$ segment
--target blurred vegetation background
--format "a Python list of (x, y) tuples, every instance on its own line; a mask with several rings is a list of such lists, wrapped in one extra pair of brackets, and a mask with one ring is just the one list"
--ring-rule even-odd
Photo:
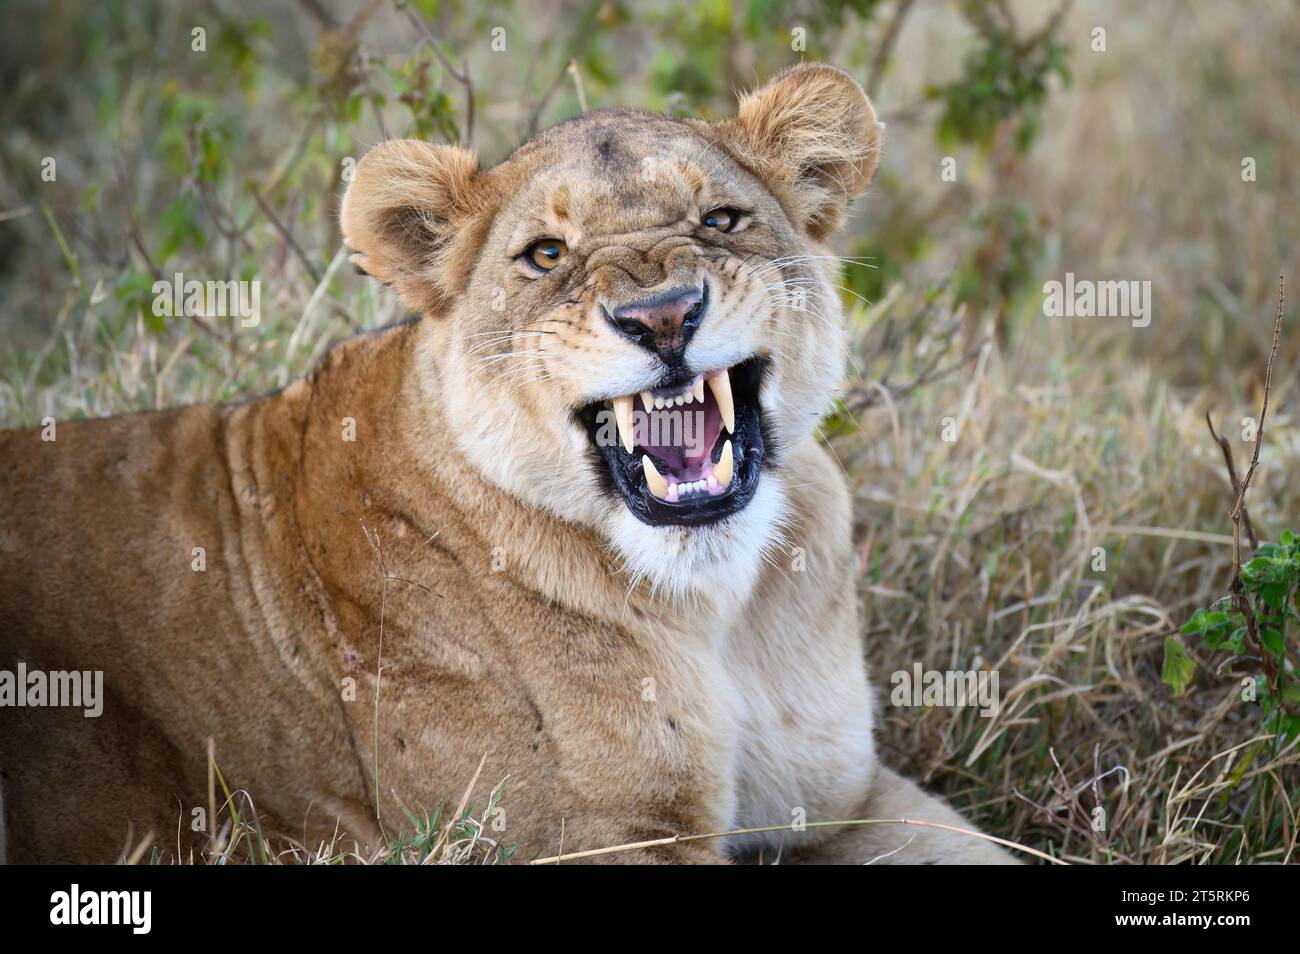
[[(966, 807), (989, 828), (1076, 860), (1290, 860), (1297, 834), (1296, 748), (1266, 734), (1235, 688), (1253, 662), (1188, 646), (1197, 676), (1178, 693), (1161, 680), (1168, 644), (1187, 615), (1226, 592), (1231, 488), (1203, 415), (1229, 436), (1241, 471), (1253, 447), (1239, 422), (1258, 411), (1281, 274), (1294, 277), (1300, 222), (1300, 20), (1292, 3), (849, 0), (450, 2), (5, 0), (0, 19), (0, 427), (262, 393), (305, 371), (341, 335), (404, 317), (393, 296), (352, 272), (340, 247), (336, 214), (348, 171), (370, 145), (396, 135), (471, 143), (490, 164), (543, 127), (583, 110), (618, 105), (704, 116), (730, 115), (736, 92), (801, 59), (829, 61), (859, 77), (889, 128), (880, 172), (840, 240), (845, 301), (855, 332), (854, 375), (823, 431), (855, 489), (869, 652), (882, 674), (922, 660), (938, 669), (997, 665), (1009, 703), (992, 723), (965, 712), (893, 710), (886, 715), (887, 757)], [(1264, 540), (1297, 523), (1295, 372), (1300, 346), (1287, 321), (1251, 512)], [(1151, 280), (1155, 299), (1149, 328), (1114, 319), (1049, 319), (1042, 314), (1044, 280)], [(255, 329), (215, 316), (156, 318), (151, 285), (179, 271), (189, 280), (260, 279), (263, 321)], [(1100, 832), (1089, 821), (1100, 804), (1113, 821)], [(955, 443), (939, 438), (945, 418), (959, 425)]]

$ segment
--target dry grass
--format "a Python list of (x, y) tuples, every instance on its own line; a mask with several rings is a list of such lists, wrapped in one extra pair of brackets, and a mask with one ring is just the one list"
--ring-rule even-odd
[[(1071, 354), (1072, 341), (1040, 315), (1041, 335), (1011, 347), (985, 342), (965, 371), (923, 388), (901, 405), (879, 402), (857, 429), (834, 442), (857, 497), (868, 651), (884, 696), (888, 673), (921, 663), (928, 669), (998, 669), (1004, 706), (991, 720), (972, 709), (897, 709), (884, 705), (886, 759), (963, 806), (987, 829), (1071, 860), (1097, 862), (1279, 862), (1294, 859), (1300, 753), (1258, 735), (1259, 708), (1237, 701), (1241, 673), (1254, 673), (1259, 661), (1237, 660), (1232, 669), (1197, 652), (1197, 684), (1179, 700), (1160, 682), (1164, 642), (1194, 609), (1226, 596), (1231, 573), (1231, 490), (1219, 451), (1204, 427), (1208, 409), (1227, 427), (1226, 398), (1212, 390), (1180, 395), (1140, 364), (1117, 380), (1114, 363)], [(1298, 489), (1287, 479), (1300, 461), (1291, 418), (1283, 411), (1263, 448), (1250, 511), (1263, 540), (1273, 539), (1299, 511)], [(907, 353), (947, 350), (958, 361), (960, 335), (934, 339), (922, 334)], [(900, 295), (864, 316), (863, 326), (874, 328), (903, 306)], [(955, 443), (941, 440), (940, 421), (951, 415), (959, 425)], [(1295, 399), (1293, 377), (1273, 399), (1282, 407)], [(1105, 811), (1105, 830), (1093, 831), (1093, 809)], [(1097, 547), (1104, 548), (1105, 570), (1093, 570)], [(1252, 446), (1237, 441), (1237, 458), (1244, 461)]]
[(118, 860), (122, 863), (233, 865), (238, 864), (289, 865), (377, 864), (426, 865), (507, 864), (514, 853), (513, 846), (494, 837), (498, 812), (505, 793), (508, 777), (495, 784), (484, 806), (477, 806), (468, 800), (482, 770), (482, 761), (454, 810), (445, 799), (432, 812), (404, 807), (405, 823), (382, 847), (364, 847), (342, 830), (336, 830), (330, 839), (313, 843), (286, 832), (269, 828), (248, 791), (229, 789), (213, 757), (212, 743), (209, 739), (210, 826), (208, 847), (200, 852), (182, 850), (180, 832), (190, 819), (183, 813), (178, 818), (178, 836), (174, 850), (161, 842), (158, 833), (149, 832), (139, 839), (129, 838)]

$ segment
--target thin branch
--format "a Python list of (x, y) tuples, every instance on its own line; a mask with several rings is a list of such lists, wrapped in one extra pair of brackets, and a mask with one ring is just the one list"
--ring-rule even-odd
[(1279, 291), (1272, 346), (1266, 368), (1264, 391), (1258, 430), (1252, 459), (1242, 484), (1233, 513), (1234, 520), (1238, 520), (1244, 509), (1246, 494), (1258, 465), (1263, 438), (1270, 394), (1275, 360), (1279, 351), (1281, 332), (1285, 311), (1285, 275), (1279, 277)]
[(257, 188), (253, 185), (250, 190), (259, 207), (285, 242), (302, 264), (312, 278), (313, 286), (319, 285), (321, 279), (319, 271), (314, 265), (301, 247), (292, 233), (282, 222)]
[(367, 5), (357, 11), (349, 21), (344, 31), (344, 35), (348, 40), (357, 41), (366, 23), (383, 4), (385, 0), (368, 0)]
[(299, 0), (299, 5), (324, 29), (331, 31), (337, 29), (337, 22), (329, 11), (317, 0)]
[(466, 117), (463, 129), (462, 140), (466, 146), (472, 146), (475, 120), (474, 88), (467, 58), (462, 57), (461, 71), (456, 70), (441, 49), (437, 39), (422, 18), (412, 9), (408, 7), (403, 10), (411, 24), (423, 33), (423, 39), (433, 51), (445, 71), (461, 84), (465, 91), (466, 105)]
[(586, 113), (588, 110), (588, 106), (585, 89), (576, 59), (571, 59), (568, 66), (568, 72), (573, 80), (581, 112)]
[(898, 5), (871, 63), (865, 91), (872, 100), (876, 98), (880, 84), (900, 34), (904, 21), (916, 0), (900, 0)]
[(1072, 7), (1073, 0), (1065, 0), (1040, 30), (1021, 41), (1017, 48), (1019, 52), (1024, 53), (1035, 48), (1056, 32)]
[(1231, 516), (1233, 528), (1233, 574), (1230, 590), (1235, 608), (1246, 620), (1248, 641), (1260, 656), (1270, 685), (1276, 697), (1279, 690), (1279, 669), (1269, 650), (1264, 646), (1260, 637), (1258, 620), (1247, 596), (1241, 574), (1241, 531), (1245, 510), (1245, 498), (1258, 465), (1271, 389), (1274, 364), (1280, 347), (1281, 330), (1285, 311), (1285, 278), (1280, 275), (1278, 303), (1271, 351), (1267, 362), (1261, 412), (1252, 459), (1241, 485)]
[[(1241, 487), (1235, 466), (1230, 444), (1226, 437), (1219, 435), (1215, 429), (1208, 409), (1205, 418), (1211, 435), (1222, 451), (1232, 488), (1234, 501), (1240, 493)], [(1258, 549), (1259, 543), (1247, 510), (1243, 509), (1242, 516), (1245, 529), (1252, 550)]]
[(530, 139), (538, 133), (542, 114), (549, 101), (569, 74), (570, 63), (575, 62), (582, 54), (591, 36), (590, 22), (602, 5), (603, 0), (592, 0), (575, 19), (575, 27), (570, 39), (569, 55), (565, 60), (549, 86), (538, 100), (531, 113), (523, 139)]

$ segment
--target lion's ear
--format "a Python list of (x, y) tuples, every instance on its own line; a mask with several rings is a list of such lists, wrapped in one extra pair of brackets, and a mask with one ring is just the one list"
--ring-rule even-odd
[(375, 146), (360, 161), (343, 200), (340, 219), (344, 242), (354, 253), (350, 259), (360, 270), (394, 287), (407, 306), (423, 314), (436, 310), (466, 286), (486, 225), (491, 198), (486, 175), (480, 170), (476, 154), (465, 147), (436, 145), (413, 140), (391, 140)]
[(877, 163), (883, 132), (869, 99), (855, 80), (841, 69), (821, 64), (802, 64), (779, 73), (764, 86), (741, 97), (737, 118), (713, 125), (739, 161), (761, 177), (785, 207), (816, 240), (824, 239), (841, 224), (849, 201), (866, 189)]

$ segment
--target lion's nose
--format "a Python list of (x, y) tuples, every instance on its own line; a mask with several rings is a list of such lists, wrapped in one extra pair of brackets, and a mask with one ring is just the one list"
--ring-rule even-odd
[(638, 301), (618, 306), (606, 316), (620, 332), (643, 347), (657, 354), (668, 364), (680, 363), (689, 342), (702, 320), (707, 302), (706, 290), (691, 288), (667, 290)]

